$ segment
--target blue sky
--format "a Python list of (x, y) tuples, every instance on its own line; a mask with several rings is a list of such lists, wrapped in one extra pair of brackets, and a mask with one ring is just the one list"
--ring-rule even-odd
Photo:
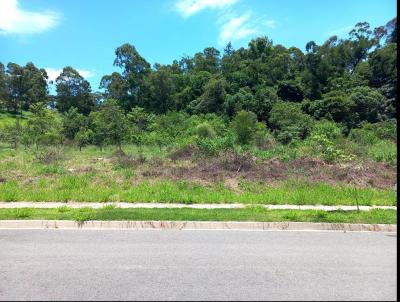
[(97, 90), (101, 77), (118, 69), (113, 66), (115, 48), (126, 42), (133, 44), (144, 58), (152, 64), (157, 63), (167, 64), (185, 55), (192, 55), (206, 47), (213, 46), (221, 50), (229, 40), (235, 48), (247, 45), (251, 38), (266, 35), (276, 44), (281, 44), (287, 47), (294, 46), (304, 49), (305, 44), (311, 40), (321, 43), (333, 35), (346, 36), (357, 21), (368, 21), (372, 27), (383, 25), (396, 15), (396, 0), (224, 0), (63, 0), (0, 0), (0, 62), (6, 64), (11, 61), (20, 64), (32, 61), (36, 66), (46, 68), (51, 78), (55, 78), (63, 67), (70, 65), (77, 69), (90, 81), (93, 90)]

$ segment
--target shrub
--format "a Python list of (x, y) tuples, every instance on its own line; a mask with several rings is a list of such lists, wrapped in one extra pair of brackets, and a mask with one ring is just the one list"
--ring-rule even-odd
[(255, 166), (255, 161), (252, 155), (247, 151), (243, 153), (240, 153), (236, 150), (231, 151), (225, 152), (223, 157), (222, 158), (221, 164), (223, 168), (229, 171), (235, 172), (237, 173), (241, 171), (245, 171), (250, 169)]
[(397, 146), (393, 142), (385, 140), (386, 141), (381, 141), (371, 146), (368, 151), (369, 155), (375, 160), (379, 162), (385, 162), (393, 165), (397, 163)]
[(45, 164), (50, 164), (60, 160), (64, 157), (63, 149), (59, 147), (52, 146), (39, 151), (36, 151), (35, 155), (35, 159), (39, 162)]
[(215, 155), (222, 151), (230, 150), (234, 148), (234, 139), (232, 134), (228, 133), (226, 133), (228, 134), (222, 137), (208, 138), (207, 139), (197, 140), (196, 144), (202, 154), (209, 155)]
[(73, 139), (76, 135), (80, 129), (80, 128), (85, 126), (87, 122), (87, 119), (83, 114), (79, 113), (77, 108), (73, 107), (71, 107), (68, 111), (64, 112), (62, 116), (62, 132), (66, 138), (71, 139)]
[(376, 135), (372, 130), (373, 129), (361, 128), (356, 128), (351, 130), (349, 134), (349, 139), (356, 142), (361, 145), (371, 145), (377, 143), (379, 139)]
[(94, 134), (93, 131), (90, 129), (82, 128), (76, 133), (75, 138), (80, 150), (85, 146), (91, 143)]
[(354, 115), (352, 111), (355, 106), (354, 101), (347, 96), (344, 92), (338, 91), (331, 91), (323, 96), (321, 100), (314, 101), (310, 103), (308, 111), (313, 114), (315, 118), (320, 119), (324, 118), (329, 120), (333, 120), (336, 122), (344, 122), (349, 125), (353, 124), (355, 119), (359, 119), (352, 116)]
[(134, 125), (139, 131), (143, 131), (147, 130), (154, 121), (155, 119), (155, 115), (151, 113), (147, 113), (144, 108), (138, 107), (134, 107), (127, 115), (127, 117), (128, 121)]
[(311, 132), (311, 136), (316, 135), (323, 135), (329, 139), (333, 139), (333, 140), (338, 138), (342, 136), (341, 130), (337, 125), (337, 124), (331, 121), (323, 120), (315, 123), (313, 127)]
[(20, 122), (19, 118), (16, 118), (16, 121), (14, 125), (5, 124), (0, 130), (0, 141), (6, 142), (10, 144), (15, 150), (22, 139), (22, 138), (24, 131), (22, 130), (24, 130), (20, 124)]
[(355, 157), (351, 154), (346, 154), (343, 150), (339, 149), (334, 141), (328, 138), (324, 135), (316, 135), (318, 134), (311, 136), (311, 141), (317, 149), (317, 151), (321, 154), (323, 159), (327, 162), (332, 163), (339, 161), (348, 161), (353, 159)]
[(122, 109), (118, 105), (117, 100), (109, 99), (102, 104), (98, 112), (92, 112), (91, 117), (94, 128), (93, 130), (94, 134), (93, 136), (95, 140), (102, 140), (101, 143), (106, 142), (113, 144), (121, 151), (122, 142), (126, 140), (128, 132), (128, 124), (126, 118)]
[(250, 104), (254, 103), (254, 97), (251, 91), (248, 87), (244, 88), (240, 88), (238, 92), (236, 94), (232, 95), (227, 95), (227, 96), (223, 105), (225, 114), (231, 117), (235, 116), (239, 111), (244, 109), (245, 108)]
[(197, 151), (197, 148), (194, 146), (190, 144), (189, 145), (185, 145), (180, 147), (176, 150), (169, 154), (169, 158), (174, 161), (178, 160), (179, 159), (184, 159), (191, 158), (193, 154)]
[(283, 144), (288, 144), (292, 142), (294, 142), (300, 139), (302, 133), (302, 129), (300, 127), (294, 126), (288, 126), (283, 129), (279, 131), (275, 131), (277, 141), (278, 141)]
[(252, 140), (256, 131), (257, 125), (257, 119), (256, 115), (252, 112), (247, 112), (242, 110), (238, 112), (234, 119), (232, 123), (232, 127), (234, 132), (236, 136), (237, 142), (242, 145), (250, 143)]
[(85, 221), (89, 221), (89, 220), (93, 219), (94, 215), (94, 210), (90, 208), (82, 208), (77, 212), (76, 212), (74, 216), (74, 220), (79, 224), (77, 225), (82, 225)]
[(362, 121), (376, 122), (379, 116), (382, 114), (383, 108), (382, 103), (384, 105), (385, 97), (375, 89), (371, 88), (367, 86), (360, 86), (362, 87), (357, 87), (353, 89), (350, 95), (350, 98), (355, 105), (354, 109), (354, 113), (357, 113), (359, 120)]
[(202, 122), (204, 123), (199, 124), (196, 129), (197, 130), (197, 134), (199, 138), (211, 138), (215, 137), (216, 134), (214, 130), (210, 124), (206, 122)]
[(43, 103), (38, 103), (31, 106), (32, 116), (30, 116), (27, 122), (26, 130), (23, 136), (24, 144), (29, 144), (31, 143), (36, 144), (37, 149), (41, 145), (54, 145), (59, 143), (62, 141), (61, 128), (61, 121), (56, 113), (46, 108)]
[(352, 129), (349, 134), (349, 138), (354, 141), (360, 144), (367, 145), (371, 145), (376, 143), (380, 140), (397, 140), (397, 122), (394, 120), (388, 120), (390, 121), (385, 121), (373, 124), (369, 123), (363, 123), (362, 128)]
[(373, 130), (377, 136), (377, 137), (381, 139), (385, 139), (396, 140), (397, 138), (397, 121), (398, 120), (394, 119), (393, 120), (389, 120), (380, 122), (373, 124), (372, 125)]
[(271, 127), (276, 138), (281, 142), (286, 144), (292, 141), (292, 140), (303, 139), (309, 135), (313, 125), (314, 121), (310, 116), (304, 113), (301, 109), (301, 105), (297, 103), (285, 102), (278, 102), (273, 105), (268, 122)]
[(274, 146), (275, 145), (275, 141), (271, 134), (264, 123), (262, 123), (258, 122), (256, 126), (256, 130), (254, 134), (254, 142), (257, 147), (265, 150), (270, 148)]

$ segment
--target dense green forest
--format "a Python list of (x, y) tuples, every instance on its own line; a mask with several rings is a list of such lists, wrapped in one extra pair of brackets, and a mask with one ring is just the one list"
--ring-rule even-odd
[[(254, 144), (265, 148), (273, 141), (284, 145), (307, 139), (311, 135), (328, 151), (331, 141), (340, 136), (349, 137), (361, 144), (375, 139), (396, 139), (397, 77), (397, 18), (372, 30), (367, 22), (358, 22), (345, 40), (334, 36), (321, 45), (311, 41), (306, 44), (305, 53), (298, 48), (275, 45), (265, 36), (250, 41), (247, 48), (234, 49), (229, 42), (222, 52), (210, 46), (192, 57), (184, 57), (167, 65), (155, 64), (152, 68), (132, 44), (124, 44), (116, 49), (114, 64), (122, 71), (103, 76), (99, 88), (101, 92), (93, 92), (89, 83), (72, 66), (65, 67), (55, 81), (56, 96), (49, 94), (47, 73), (30, 62), (23, 66), (9, 62), (6, 67), (0, 63), (0, 107), (2, 111), (0, 139), (16, 147), (21, 143), (27, 146), (51, 145), (72, 142), (81, 147), (90, 144), (101, 146), (112, 144), (120, 148), (123, 143), (168, 145), (181, 139), (184, 144), (192, 134), (202, 139), (197, 141), (198, 145), (211, 149), (225, 148), (235, 144), (242, 145)], [(6, 112), (18, 117), (13, 123), (7, 123)]]

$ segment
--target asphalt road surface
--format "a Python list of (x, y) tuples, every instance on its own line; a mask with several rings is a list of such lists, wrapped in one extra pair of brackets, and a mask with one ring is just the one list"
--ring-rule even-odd
[(381, 233), (254, 231), (189, 231), (79, 230), (0, 230), (0, 300), (396, 300), (397, 291), (396, 282), (396, 234)]

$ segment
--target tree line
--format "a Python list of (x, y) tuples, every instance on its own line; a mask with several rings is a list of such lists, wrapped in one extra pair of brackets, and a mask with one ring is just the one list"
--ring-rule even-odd
[[(93, 92), (89, 83), (72, 66), (65, 67), (55, 81), (56, 95), (50, 95), (48, 89), (49, 82), (46, 71), (29, 62), (24, 66), (9, 62), (6, 67), (0, 62), (0, 110), (22, 114), (25, 109), (33, 113), (39, 128), (32, 128), (37, 135), (43, 130), (63, 133), (65, 138), (78, 141), (81, 147), (90, 142), (102, 146), (103, 135), (120, 147), (123, 134), (128, 131), (129, 123), (133, 121), (138, 131), (144, 131), (149, 121), (159, 115), (172, 116), (171, 112), (180, 112), (181, 116), (191, 116), (212, 114), (225, 120), (242, 119), (257, 127), (267, 127), (274, 133), (277, 139), (284, 143), (306, 138), (310, 133), (313, 120), (327, 120), (337, 124), (346, 136), (352, 128), (360, 128), (366, 123), (384, 122), (396, 118), (397, 98), (397, 17), (385, 25), (372, 29), (367, 22), (358, 22), (345, 39), (332, 36), (320, 46), (313, 41), (306, 43), (305, 52), (295, 47), (287, 48), (279, 44), (275, 45), (266, 36), (251, 40), (246, 48), (234, 49), (229, 42), (222, 52), (213, 47), (209, 47), (191, 57), (187, 56), (166, 65), (156, 63), (152, 67), (132, 44), (124, 44), (116, 49), (114, 64), (122, 71), (103, 76), (99, 86), (100, 91)], [(54, 121), (44, 125), (56, 111), (62, 113), (64, 127), (57, 130)], [(214, 129), (203, 130), (207, 133)]]

